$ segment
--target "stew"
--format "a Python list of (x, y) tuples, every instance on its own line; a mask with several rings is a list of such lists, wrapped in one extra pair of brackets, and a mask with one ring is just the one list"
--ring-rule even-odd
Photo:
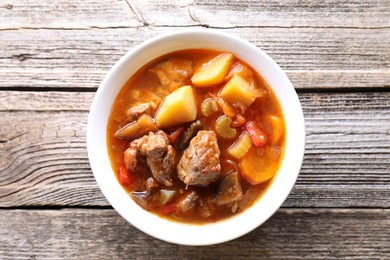
[(245, 210), (261, 197), (271, 184), (283, 155), (285, 139), (285, 124), (279, 103), (264, 79), (247, 64), (230, 53), (223, 53), (211, 50), (195, 50), (191, 49), (168, 54), (153, 61), (144, 66), (128, 80), (117, 96), (111, 111), (107, 128), (107, 144), (110, 161), (119, 182), (137, 204), (146, 210), (165, 218), (177, 221), (198, 224), (213, 222), (233, 216)]

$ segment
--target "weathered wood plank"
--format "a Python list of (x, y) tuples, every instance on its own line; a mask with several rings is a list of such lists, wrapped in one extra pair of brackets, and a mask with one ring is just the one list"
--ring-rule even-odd
[(308, 0), (300, 1), (296, 0), (286, 1), (276, 0), (268, 1), (262, 0), (258, 1), (254, 0), (249, 1), (241, 0), (235, 1), (205, 0), (191, 1), (187, 4), (183, 4), (182, 1), (173, 1), (165, 0), (152, 3), (140, 0), (129, 1), (134, 4), (142, 15), (143, 20), (148, 24), (157, 25), (194, 24), (194, 22), (206, 26), (218, 28), (244, 27), (248, 26), (255, 27), (337, 27), (341, 28), (346, 27), (367, 28), (388, 27), (390, 22), (388, 16), (390, 9), (390, 4), (385, 1), (372, 1), (368, 2), (354, 1), (336, 1), (332, 0), (322, 1), (318, 0), (312, 1)]
[[(13, 88), (17, 87), (34, 88), (42, 87), (47, 88), (96, 88), (112, 65), (124, 54), (134, 46), (151, 37), (175, 29), (167, 27), (155, 28), (96, 30), (20, 30), (2, 31), (0, 40), (0, 88)], [(297, 29), (285, 28), (236, 28), (225, 31), (239, 36), (250, 41), (271, 55), (288, 74), (296, 88), (332, 88), (343, 87), (347, 88), (372, 87), (380, 87), (389, 88), (390, 76), (390, 29), (366, 30), (362, 29), (302, 28)]]
[(356, 28), (381, 28), (390, 26), (388, 15), (390, 11), (390, 3), (385, 0), (374, 0), (367, 2), (360, 1), (308, 0), (301, 1), (295, 0), (286, 1), (276, 0), (269, 1), (247, 0), (229, 1), (211, 0), (184, 1), (176, 0), (151, 1), (137, 0), (125, 0), (121, 1), (115, 0), (102, 1), (90, 0), (86, 1), (74, 0), (48, 2), (43, 0), (26, 1), (14, 0), (10, 1), (2, 0), (0, 4), (0, 18), (1, 22), (0, 29), (21, 28), (96, 28), (133, 27), (145, 25), (158, 26), (193, 26), (200, 25), (218, 28), (245, 27), (313, 27)]
[[(389, 60), (388, 62), (390, 43), (385, 41), (390, 38), (390, 29), (366, 30), (362, 29), (302, 28), (295, 29), (277, 28), (242, 28), (223, 30), (229, 33), (239, 36), (257, 45), (268, 53), (285, 69), (317, 70), (324, 69), (340, 70), (377, 69), (389, 69)], [(146, 28), (133, 29), (81, 30), (19, 30), (3, 31), (1, 39), (2, 53), (0, 63), (0, 69), (9, 69), (18, 68), (29, 69), (30, 65), (36, 69), (102, 68), (106, 69), (132, 47), (151, 37), (175, 30), (168, 27), (150, 29)]]
[(346, 89), (350, 88), (354, 89), (363, 88), (390, 88), (390, 72), (388, 69), (378, 70), (340, 70), (303, 70), (299, 71), (285, 70), (285, 72), (296, 89)]
[(315, 259), (390, 259), (390, 250), (387, 244), (390, 240), (390, 233), (386, 232), (390, 225), (390, 210), (309, 210), (281, 209), (276, 214), (260, 227), (240, 238), (223, 244), (205, 247), (194, 247), (174, 245), (153, 238), (136, 229), (119, 216), (114, 210), (99, 210), (70, 209), (66, 210), (0, 210), (0, 254), (4, 260), (11, 259), (126, 259), (130, 256), (134, 259), (172, 259), (173, 255), (177, 259)]
[(0, 30), (5, 29), (30, 28), (74, 29), (97, 28), (134, 27), (141, 25), (136, 16), (125, 1), (119, 0), (100, 1), (96, 0), (79, 0), (53, 1), (35, 0), (31, 1), (15, 0), (0, 0)]
[(87, 112), (83, 111), (61, 112), (39, 112), (25, 111), (7, 113), (1, 112), (0, 145), (2, 153), (0, 163), (0, 186), (2, 201), (1, 206), (7, 207), (24, 204), (29, 205), (108, 205), (95, 182), (89, 166), (86, 150), (85, 135), (87, 116)]
[[(35, 89), (39, 88), (62, 89), (71, 89), (84, 88), (96, 89), (100, 84), (109, 68), (105, 70), (102, 68), (93, 70), (91, 69), (80, 70), (64, 69), (15, 69), (9, 70), (0, 70), (0, 75), (4, 75), (0, 80), (0, 88), (15, 90), (19, 88), (28, 88)], [(284, 70), (296, 89), (330, 89), (351, 88), (355, 89), (360, 88), (390, 88), (390, 71), (385, 69), (383, 70), (317, 70), (313, 71), (309, 70)]]
[(82, 93), (78, 92), (67, 92), (45, 91), (41, 92), (19, 91), (0, 91), (0, 111), (5, 113), (13, 111), (80, 111), (89, 111), (95, 92), (86, 92)]
[[(86, 152), (85, 135), (87, 112), (94, 93), (34, 92), (25, 92), (3, 91), (0, 95), (0, 184), (0, 207), (8, 207), (34, 205), (107, 205), (94, 180), (90, 170)], [(286, 207), (390, 207), (390, 154), (390, 93), (386, 93), (316, 94), (299, 94), (305, 114), (306, 122), (307, 142), (305, 159), (296, 186), (284, 205)]]

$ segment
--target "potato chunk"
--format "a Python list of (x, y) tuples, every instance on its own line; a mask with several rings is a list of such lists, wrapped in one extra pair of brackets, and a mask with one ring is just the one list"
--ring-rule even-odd
[(252, 92), (249, 84), (244, 78), (237, 74), (235, 74), (226, 84), (218, 94), (218, 96), (231, 103), (238, 102), (239, 102), (249, 107), (254, 101), (255, 97)]
[(203, 64), (201, 69), (196, 73), (192, 76), (192, 82), (195, 87), (207, 87), (213, 85), (219, 84), (223, 82), (232, 64), (234, 59), (234, 55), (230, 53), (222, 53), (207, 63)]
[(160, 128), (164, 128), (176, 125), (182, 123), (189, 122), (195, 120), (197, 116), (198, 106), (197, 101), (196, 94), (194, 90), (191, 86), (184, 86), (177, 89), (167, 96), (165, 98), (159, 108), (155, 117), (156, 124)]

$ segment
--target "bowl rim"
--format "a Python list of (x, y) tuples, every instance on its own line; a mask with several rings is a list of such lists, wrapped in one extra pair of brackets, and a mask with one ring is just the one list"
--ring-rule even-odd
[[(208, 29), (189, 29), (180, 31), (162, 34), (151, 38), (139, 44), (131, 49), (116, 62), (109, 71), (101, 83), (92, 101), (88, 118), (86, 139), (89, 162), (95, 179), (104, 196), (116, 211), (131, 224), (140, 230), (149, 235), (164, 241), (177, 244), (196, 246), (217, 244), (229, 241), (244, 235), (258, 227), (266, 221), (279, 209), (290, 193), (298, 177), (303, 160), (305, 147), (305, 126), (302, 108), (294, 88), (287, 76), (271, 57), (255, 45), (232, 34)], [(198, 39), (200, 46), (207, 46), (214, 41), (230, 44), (229, 48), (238, 47), (235, 51), (226, 49), (226, 45), (218, 50), (230, 51), (253, 67), (268, 83), (279, 101), (286, 123), (286, 140), (284, 156), (278, 174), (271, 185), (262, 197), (252, 206), (236, 216), (218, 222), (201, 225), (194, 225), (166, 220), (142, 209), (134, 202), (117, 181), (108, 159), (106, 143), (106, 131), (108, 116), (111, 110), (112, 101), (108, 110), (102, 110), (105, 99), (114, 99), (123, 85), (110, 89), (113, 85), (121, 83), (117, 78), (123, 77), (123, 72), (129, 65), (130, 61), (141, 60), (141, 64), (133, 66), (140, 68), (151, 61), (150, 56), (156, 58), (172, 51), (157, 49), (162, 45), (175, 41), (176, 46), (182, 46), (182, 49), (194, 49), (186, 47), (188, 39), (193, 40)], [(278, 76), (277, 80), (284, 83), (283, 91), (272, 85), (257, 68), (267, 63), (266, 73), (274, 73)], [(261, 59), (264, 64), (252, 64), (241, 58), (246, 52)], [(286, 175), (282, 181), (278, 177), (282, 169), (291, 173)], [(287, 102), (289, 107), (285, 108), (286, 104), (281, 102), (281, 98)], [(104, 135), (104, 148), (100, 139)], [(104, 130), (95, 127), (105, 125)], [(293, 114), (293, 118), (284, 116)], [(129, 79), (133, 74), (125, 76)], [(294, 130), (290, 133), (290, 127)], [(109, 163), (109, 171), (106, 164)], [(295, 146), (293, 151), (291, 145)], [(182, 39), (187, 39), (181, 43)], [(142, 57), (146, 55), (150, 58)], [(275, 190), (277, 186), (280, 190)]]

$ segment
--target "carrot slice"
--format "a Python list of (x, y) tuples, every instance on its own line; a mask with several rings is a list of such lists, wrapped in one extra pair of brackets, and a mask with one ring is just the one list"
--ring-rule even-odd
[(284, 132), (284, 127), (282, 118), (278, 116), (274, 115), (268, 115), (266, 118), (266, 119), (271, 126), (272, 131), (270, 136), (269, 137), (270, 144), (274, 145), (275, 144), (279, 141), (282, 136)]
[(240, 159), (239, 163), (239, 167), (242, 177), (246, 179), (250, 184), (254, 185), (270, 180), (274, 175), (277, 169), (278, 161), (273, 155), (270, 146), (266, 146), (262, 148), (253, 147)]
[(237, 114), (237, 113), (233, 107), (227, 102), (222, 98), (218, 97), (215, 99), (217, 103), (222, 109), (225, 115), (231, 118), (234, 118)]

